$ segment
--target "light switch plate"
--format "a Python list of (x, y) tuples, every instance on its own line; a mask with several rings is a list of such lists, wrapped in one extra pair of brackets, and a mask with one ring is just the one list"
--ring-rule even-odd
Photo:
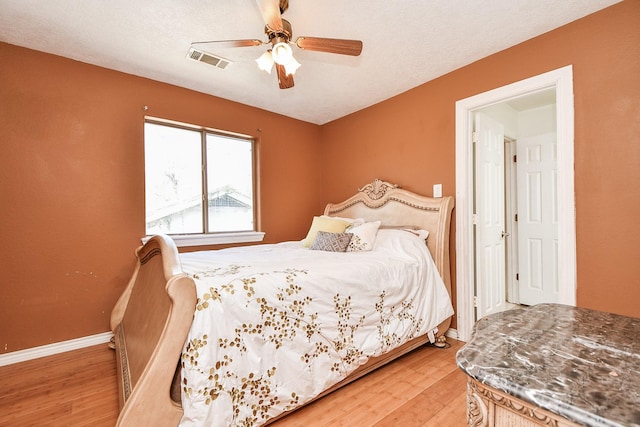
[(433, 187), (433, 197), (436, 198), (441, 198), (442, 196), (442, 184), (434, 184)]

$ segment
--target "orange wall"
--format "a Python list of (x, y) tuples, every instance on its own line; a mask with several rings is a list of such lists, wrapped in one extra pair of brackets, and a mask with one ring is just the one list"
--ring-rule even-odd
[(476, 62), (379, 104), (323, 126), (322, 137), (325, 164), (332, 164), (323, 175), (325, 200), (340, 200), (360, 185), (378, 177), (424, 194), (432, 194), (432, 184), (443, 183), (444, 194), (455, 195), (455, 101), (571, 64), (574, 70), (575, 128), (575, 175), (577, 238), (577, 302), (579, 306), (640, 317), (640, 222), (637, 217), (640, 210), (640, 29), (640, 1), (628, 0), (600, 12)]
[(144, 210), (143, 106), (149, 106), (147, 114), (255, 136), (259, 141), (262, 230), (266, 232), (266, 242), (304, 238), (311, 216), (322, 209), (317, 193), (321, 175), (318, 161), (319, 127), (275, 114), (173, 86), (10, 45), (0, 43), (0, 197), (2, 210), (0, 258), (2, 262), (0, 310), (0, 354), (108, 331), (111, 309), (133, 271), (134, 261), (133, 253), (145, 231)]
[[(0, 43), (0, 166), (1, 246), (0, 353), (8, 352), (108, 331), (110, 310), (133, 270), (133, 251), (144, 231), (143, 106), (150, 106), (147, 114), (251, 135), (259, 137), (262, 227), (267, 233), (266, 242), (303, 238), (312, 215), (320, 213), (325, 202), (341, 200), (375, 177), (402, 184), (406, 188), (430, 195), (434, 183), (443, 183), (445, 194), (455, 194), (454, 101), (573, 63), (576, 118), (575, 168), (578, 246), (578, 305), (640, 317), (640, 269), (637, 246), (640, 236), (640, 98), (640, 1), (627, 1), (458, 70), (384, 102), (321, 127), (188, 90), (38, 52)], [(451, 247), (455, 269), (455, 246)]]

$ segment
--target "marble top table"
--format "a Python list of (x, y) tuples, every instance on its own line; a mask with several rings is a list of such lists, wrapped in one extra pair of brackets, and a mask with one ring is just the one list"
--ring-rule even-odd
[(589, 426), (640, 426), (640, 319), (557, 304), (542, 304), (490, 315), (478, 321), (474, 327), (472, 339), (456, 354), (457, 365), (470, 377), (481, 383), (579, 424)]

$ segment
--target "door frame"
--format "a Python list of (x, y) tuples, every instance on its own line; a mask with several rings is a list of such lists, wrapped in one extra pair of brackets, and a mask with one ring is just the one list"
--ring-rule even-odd
[(473, 112), (488, 106), (535, 93), (547, 89), (555, 88), (556, 99), (558, 182), (558, 192), (559, 264), (560, 302), (572, 306), (576, 305), (576, 251), (574, 169), (574, 114), (573, 91), (573, 67), (569, 65), (564, 67), (461, 100), (456, 102), (455, 124), (456, 134), (456, 282), (457, 300), (457, 338), (463, 341), (469, 341), (475, 320), (474, 300), (475, 292), (475, 272), (473, 209), (473, 151), (472, 146)]

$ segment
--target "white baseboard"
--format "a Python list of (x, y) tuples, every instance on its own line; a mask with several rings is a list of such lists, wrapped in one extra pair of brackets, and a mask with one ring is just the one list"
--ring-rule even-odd
[[(99, 334), (65, 341), (4, 354), (0, 355), (0, 366), (4, 366), (61, 353), (91, 346), (109, 342), (113, 334), (109, 332)], [(457, 329), (449, 328), (444, 336), (454, 339), (459, 339)]]
[(454, 339), (459, 340), (458, 332), (457, 329), (451, 328), (450, 328), (446, 331), (445, 336)]
[(25, 361), (78, 349), (109, 342), (113, 334), (109, 332), (93, 335), (56, 343), (41, 346), (12, 352), (0, 355), (0, 366), (4, 366)]

